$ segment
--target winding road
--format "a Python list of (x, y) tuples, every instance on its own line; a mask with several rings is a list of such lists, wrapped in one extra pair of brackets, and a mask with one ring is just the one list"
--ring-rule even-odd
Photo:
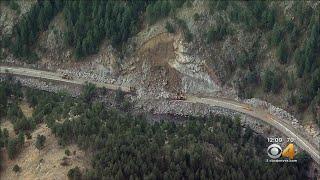
[[(9, 73), (14, 75), (18, 75), (45, 79), (56, 81), (69, 83), (74, 84), (81, 85), (85, 84), (88, 80), (80, 79), (68, 79), (62, 78), (63, 74), (55, 72), (38, 70), (34, 69), (18, 67), (16, 67), (0, 66), (0, 73)], [(90, 82), (96, 85), (98, 87), (104, 87), (108, 89), (115, 90), (119, 89), (124, 92), (130, 92), (130, 88), (112, 84), (96, 82)]]
[[(192, 103), (200, 103), (224, 108), (236, 111), (250, 116), (263, 121), (269, 124), (277, 129), (281, 132), (288, 137), (291, 137), (295, 139), (295, 144), (308, 153), (313, 159), (316, 162), (320, 165), (320, 158), (319, 147), (314, 146), (313, 144), (308, 141), (306, 137), (296, 129), (289, 123), (282, 120), (272, 115), (267, 112), (260, 109), (251, 107), (247, 104), (239, 102), (233, 100), (217, 98), (202, 98), (194, 96), (188, 96), (186, 101)], [(45, 71), (26, 68), (16, 67), (0, 66), (0, 73), (9, 73), (15, 75), (26, 76), (30, 77), (46, 79), (56, 81), (69, 83), (81, 85), (87, 81), (83, 79), (63, 79), (61, 73)], [(130, 92), (130, 88), (112, 84), (103, 83), (95, 82), (90, 82), (99, 87), (104, 87), (113, 90), (120, 89), (125, 92)]]

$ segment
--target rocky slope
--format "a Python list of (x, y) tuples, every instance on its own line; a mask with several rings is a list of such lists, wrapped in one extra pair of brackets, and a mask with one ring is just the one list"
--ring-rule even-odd
[[(264, 70), (272, 65), (276, 68), (282, 69), (286, 73), (295, 68), (292, 62), (285, 66), (281, 65), (276, 59), (276, 49), (268, 47), (268, 33), (261, 30), (248, 31), (242, 25), (231, 22), (227, 15), (230, 10), (210, 12), (208, 1), (196, 0), (190, 5), (185, 4), (182, 8), (178, 9), (176, 14), (163, 19), (152, 25), (142, 24), (139, 32), (128, 41), (122, 53), (112, 47), (106, 39), (101, 45), (98, 53), (85, 58), (81, 62), (74, 60), (73, 49), (64, 45), (63, 38), (65, 23), (61, 13), (56, 16), (50, 24), (48, 30), (40, 34), (35, 49), (41, 60), (34, 64), (28, 64), (22, 63), (9, 54), (4, 60), (3, 64), (20, 65), (56, 71), (68, 74), (73, 77), (80, 77), (92, 81), (113, 83), (136, 87), (138, 98), (144, 99), (150, 97), (157, 99), (168, 98), (181, 91), (190, 94), (195, 94), (199, 96), (217, 96), (238, 99), (238, 92), (237, 81), (243, 78), (248, 71), (237, 67), (238, 60), (242, 52), (250, 52), (257, 47), (257, 64), (258, 74), (262, 75)], [(288, 92), (282, 91), (277, 94), (263, 93), (261, 86), (253, 87), (255, 91), (253, 96), (274, 104), (296, 115), (305, 121), (299, 122), (314, 136), (319, 136), (319, 131), (312, 120), (294, 111), (288, 104), (286, 100)], [(211, 27), (218, 27), (221, 17), (233, 31), (221, 40), (213, 43), (207, 43), (205, 35)], [(272, 2), (268, 6), (283, 10), (283, 18), (293, 19), (293, 2)], [(187, 27), (193, 35), (192, 42), (186, 42), (182, 29), (177, 20), (185, 21)], [(7, 17), (15, 17), (5, 13), (10, 11), (7, 7), (1, 6), (5, 11), (1, 15), (1, 24), (5, 24), (9, 21)], [(175, 33), (168, 33), (165, 27), (167, 22), (171, 22), (176, 29)], [(320, 2), (307, 2), (314, 9), (318, 8)], [(0, 26), (2, 32), (6, 32), (12, 25)], [(280, 117), (287, 116), (287, 112), (281, 111)], [(199, 17), (195, 19), (196, 13)]]

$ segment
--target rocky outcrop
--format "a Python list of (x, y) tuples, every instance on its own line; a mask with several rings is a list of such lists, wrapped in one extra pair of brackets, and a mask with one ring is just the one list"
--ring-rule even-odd
[(182, 78), (182, 87), (184, 92), (196, 94), (197, 93), (216, 93), (222, 90), (220, 86), (212, 79), (204, 67), (205, 67), (205, 61), (199, 58), (196, 53), (192, 50), (187, 47), (183, 42), (184, 41), (180, 39), (175, 41), (174, 46), (176, 57), (168, 63), (174, 68), (184, 75)]

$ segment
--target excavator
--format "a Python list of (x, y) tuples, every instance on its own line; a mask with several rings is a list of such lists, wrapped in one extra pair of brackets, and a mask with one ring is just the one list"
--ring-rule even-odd
[(178, 90), (174, 88), (175, 92), (176, 90), (176, 95), (175, 95), (171, 98), (174, 100), (186, 100), (187, 98), (186, 99), (186, 94), (184, 92), (180, 91), (178, 91)]
[(62, 77), (62, 79), (72, 80), (73, 78), (69, 75), (67, 74), (63, 74)]
[(186, 96), (185, 93), (184, 93), (180, 91), (181, 92), (177, 92), (175, 96), (172, 98), (175, 100), (186, 100)]

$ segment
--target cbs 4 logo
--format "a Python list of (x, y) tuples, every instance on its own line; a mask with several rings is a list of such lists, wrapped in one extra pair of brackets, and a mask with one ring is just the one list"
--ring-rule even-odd
[(277, 144), (272, 144), (268, 147), (267, 152), (269, 157), (273, 159), (276, 159), (282, 156), (283, 157), (287, 157), (292, 160), (294, 158), (295, 154), (294, 144), (293, 143), (289, 143), (291, 144), (288, 144), (286, 148), (283, 151), (282, 148)]

